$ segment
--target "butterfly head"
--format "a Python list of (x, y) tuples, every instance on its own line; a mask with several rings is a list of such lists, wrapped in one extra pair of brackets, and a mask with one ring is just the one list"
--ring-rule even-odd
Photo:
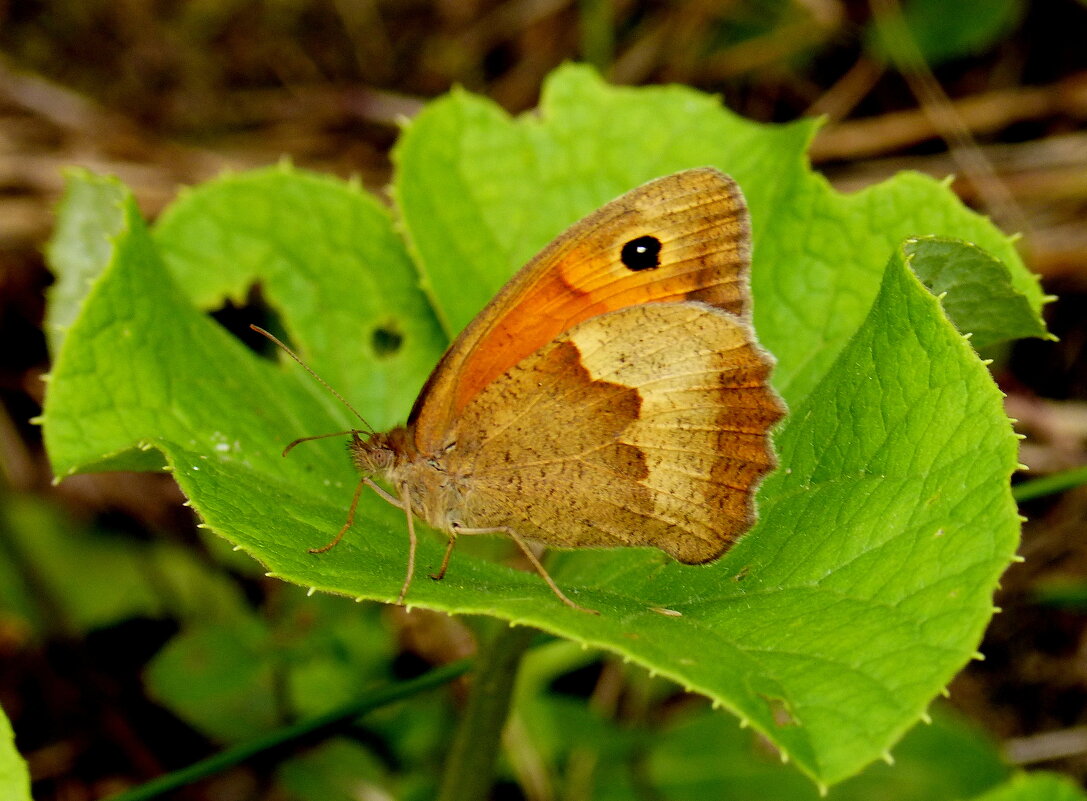
[(348, 447), (353, 461), (357, 469), (365, 475), (386, 475), (407, 457), (410, 441), (405, 428), (397, 428), (386, 433), (353, 431)]

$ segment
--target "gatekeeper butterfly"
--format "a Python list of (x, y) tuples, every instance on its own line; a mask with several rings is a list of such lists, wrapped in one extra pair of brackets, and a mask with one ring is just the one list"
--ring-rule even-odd
[[(319, 553), (333, 547), (350, 528), (361, 489), (367, 485), (405, 512), (410, 543), (407, 574), (397, 600), (402, 603), (413, 578), (416, 546), (415, 516), (448, 535), (448, 546), (435, 580), (444, 576), (458, 535), (489, 533), (510, 536), (561, 601), (585, 612), (555, 584), (528, 542), (563, 548), (653, 546), (690, 565), (718, 559), (754, 522), (754, 494), (759, 481), (775, 464), (768, 432), (784, 413), (784, 405), (768, 382), (774, 359), (757, 343), (751, 320), (749, 216), (741, 193), (734, 180), (713, 168), (698, 168), (655, 180), (619, 197), (566, 230), (516, 274), (452, 343), (426, 382), (405, 424), (386, 433), (350, 431), (350, 451), (361, 476), (345, 526)], [(382, 477), (393, 493), (373, 482)]]

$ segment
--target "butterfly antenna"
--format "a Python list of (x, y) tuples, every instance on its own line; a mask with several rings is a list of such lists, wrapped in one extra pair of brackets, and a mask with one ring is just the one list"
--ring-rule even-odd
[[(274, 335), (260, 327), (251, 324), (250, 328), (268, 339), (276, 345), (295, 361), (347, 408), (352, 413), (360, 420), (368, 431), (373, 432), (373, 428), (363, 416), (334, 388), (311, 368), (288, 346)], [(339, 432), (339, 433), (299, 439), (289, 445), (284, 454), (296, 445), (304, 441), (321, 438), (327, 436), (339, 436), (343, 434), (353, 432)]]

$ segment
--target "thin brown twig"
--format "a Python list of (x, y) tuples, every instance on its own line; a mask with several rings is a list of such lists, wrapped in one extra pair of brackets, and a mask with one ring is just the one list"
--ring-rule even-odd
[(951, 153), (968, 179), (973, 183), (983, 203), (994, 217), (1005, 226), (1017, 232), (1029, 232), (1029, 223), (1021, 208), (997, 176), (992, 166), (980, 151), (968, 126), (966, 126), (941, 86), (932, 73), (909, 32), (898, 0), (868, 0), (873, 16), (897, 23), (894, 27), (897, 33), (889, 53), (921, 107), (948, 146)]
[[(1087, 73), (1078, 73), (1053, 84), (1037, 87), (1019, 87), (986, 92), (951, 101), (955, 115), (973, 136), (1000, 131), (1015, 123), (1062, 115), (1078, 118), (1087, 117)], [(919, 108), (830, 125), (823, 129), (814, 140), (810, 152), (813, 162), (860, 159), (886, 154), (939, 137), (941, 132), (924, 109)], [(813, 105), (812, 113), (827, 113), (825, 109)]]

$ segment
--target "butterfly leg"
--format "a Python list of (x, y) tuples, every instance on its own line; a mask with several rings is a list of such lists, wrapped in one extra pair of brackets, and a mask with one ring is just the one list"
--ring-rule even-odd
[(443, 579), (447, 569), (454, 546), (455, 546), (458, 527), (454, 525), (452, 529), (449, 533), (447, 547), (441, 565), (437, 574), (431, 574), (430, 578), (437, 581)]
[(507, 535), (517, 544), (539, 574), (545, 581), (556, 596), (564, 603), (575, 610), (596, 615), (600, 615), (598, 611), (581, 606), (570, 599), (558, 586), (551, 577), (529, 545), (511, 528), (506, 526), (487, 528), (467, 528), (453, 524), (454, 534), (491, 534), (498, 533)]
[[(412, 582), (414, 572), (417, 541), (410, 501), (410, 496), (402, 485), (398, 485), (396, 489), (402, 500), (402, 503), (394, 504), (402, 507), (406, 514), (409, 536), (409, 550), (407, 574), (397, 599), (397, 604), (401, 606)], [(386, 495), (388, 493), (380, 493)]]
[(398, 508), (404, 508), (402, 503), (393, 496), (377, 485), (368, 477), (364, 476), (357, 485), (350, 506), (346, 522), (335, 537), (325, 545), (315, 548), (308, 549), (308, 553), (317, 554), (327, 552), (337, 545), (353, 524), (355, 514), (363, 486), (369, 486), (382, 498)]
[(366, 484), (369, 479), (364, 477), (357, 485), (350, 505), (346, 521), (335, 537), (325, 545), (315, 548), (308, 549), (309, 553), (316, 554), (327, 552), (337, 545), (353, 524), (355, 513), (362, 489)]

